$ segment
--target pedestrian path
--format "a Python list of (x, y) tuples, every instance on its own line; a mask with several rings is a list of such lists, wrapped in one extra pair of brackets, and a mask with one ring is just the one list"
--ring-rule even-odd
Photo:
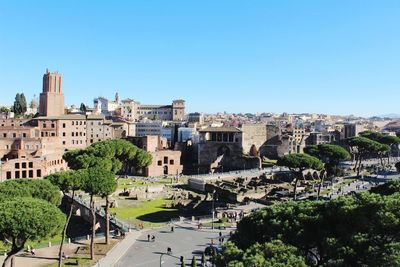
[(140, 230), (142, 231), (135, 231), (130, 233), (126, 233), (126, 237), (121, 241), (113, 247), (111, 251), (109, 251), (105, 257), (99, 260), (97, 264), (92, 267), (110, 267), (114, 266), (115, 263), (119, 261), (120, 258), (124, 256), (130, 247), (135, 243), (137, 238), (143, 234), (144, 230)]
[[(57, 262), (58, 258), (59, 246), (53, 246), (48, 248), (36, 249), (35, 251), (35, 255), (31, 255), (30, 253), (24, 252), (18, 254), (15, 258), (15, 266), (19, 266), (40, 267), (45, 266)], [(64, 251), (66, 255), (73, 255), (79, 245), (77, 244), (64, 244)], [(5, 257), (1, 255), (0, 260), (1, 264)]]

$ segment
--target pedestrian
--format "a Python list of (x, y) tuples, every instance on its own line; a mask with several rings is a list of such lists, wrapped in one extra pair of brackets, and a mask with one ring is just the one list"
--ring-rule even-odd
[(222, 232), (220, 230), (219, 235), (219, 237), (222, 237)]
[(148, 242), (150, 242), (150, 234), (148, 234), (147, 237), (148, 238)]
[(169, 246), (167, 249), (167, 253), (168, 255), (172, 254), (172, 250)]
[(224, 241), (224, 237), (221, 238), (221, 243), (225, 242)]
[(171, 226), (171, 232), (174, 232), (174, 226)]
[(155, 236), (153, 234), (151, 240), (152, 238), (152, 242), (155, 242)]

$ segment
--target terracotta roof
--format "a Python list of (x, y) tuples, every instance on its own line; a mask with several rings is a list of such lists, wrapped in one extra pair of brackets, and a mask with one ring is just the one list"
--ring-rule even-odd
[(54, 116), (43, 116), (35, 118), (33, 119), (40, 120), (82, 120), (86, 119), (86, 115), (80, 114), (64, 114), (66, 115)]
[(242, 131), (237, 128), (233, 127), (210, 127), (203, 129), (199, 130), (199, 132), (226, 132), (239, 133)]

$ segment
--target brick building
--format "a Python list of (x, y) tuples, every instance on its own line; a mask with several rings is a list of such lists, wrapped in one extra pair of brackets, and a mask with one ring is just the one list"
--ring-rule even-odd
[(181, 158), (181, 151), (168, 150), (168, 145), (166, 139), (160, 136), (146, 136), (142, 137), (129, 137), (128, 139), (137, 146), (148, 152), (152, 155), (152, 164), (145, 169), (145, 175), (153, 177), (157, 176), (170, 175), (178, 175), (182, 173), (183, 167), (180, 160)]

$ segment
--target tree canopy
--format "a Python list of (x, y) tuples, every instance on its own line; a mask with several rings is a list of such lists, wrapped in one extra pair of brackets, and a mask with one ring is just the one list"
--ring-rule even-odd
[(284, 166), (289, 168), (295, 175), (294, 180), (293, 198), (296, 199), (297, 197), (297, 185), (300, 178), (304, 179), (303, 171), (308, 170), (306, 169), (311, 169), (319, 171), (323, 170), (324, 166), (323, 162), (317, 158), (307, 154), (290, 154), (282, 157), (278, 159), (277, 164), (279, 166)]
[(296, 247), (309, 266), (398, 266), (400, 262), (400, 238), (398, 234), (400, 230), (400, 195), (396, 194), (385, 196), (367, 193), (363, 193), (352, 197), (343, 197), (329, 201), (302, 201), (282, 203), (269, 206), (244, 218), (238, 225), (237, 233), (231, 238), (237, 248), (245, 251), (255, 244), (262, 244), (279, 239), (285, 244)]
[(49, 181), (54, 185), (58, 187), (64, 194), (68, 193), (72, 191), (76, 191), (80, 189), (82, 189), (83, 185), (87, 178), (87, 171), (85, 170), (71, 170), (69, 171), (60, 172), (52, 174), (51, 174), (45, 177), (44, 179)]
[[(379, 156), (382, 160), (382, 155), (387, 152), (390, 151), (390, 147), (388, 145), (380, 143), (369, 138), (361, 136), (354, 137), (348, 138), (343, 141), (349, 147), (350, 153), (354, 155), (356, 162), (355, 167), (354, 167), (357, 171), (357, 176), (360, 176), (361, 165), (363, 160), (369, 157), (374, 156)], [(375, 136), (375, 133), (374, 133), (369, 136)]]
[(232, 242), (227, 242), (223, 247), (224, 254), (218, 261), (218, 266), (241, 267), (276, 267), (280, 266), (283, 267), (287, 266), (298, 267), (305, 267), (306, 265), (303, 257), (299, 255), (298, 251), (295, 247), (285, 244), (279, 240), (273, 240), (273, 241), (260, 244), (259, 242), (252, 245), (244, 251), (240, 249)]
[(27, 104), (26, 99), (23, 93), (20, 94), (18, 93), (17, 92), (14, 103), (13, 108), (12, 108), (14, 113), (18, 116), (19, 115), (23, 115), (27, 110)]
[(304, 148), (304, 152), (321, 160), (325, 163), (328, 163), (337, 164), (342, 160), (349, 160), (351, 157), (349, 152), (341, 146), (337, 145), (329, 144), (319, 144), (321, 145), (316, 145), (308, 146)]
[(85, 104), (83, 103), (81, 103), (80, 106), (80, 111), (85, 112), (87, 111), (87, 108)]
[(290, 154), (282, 157), (278, 159), (277, 164), (279, 166), (283, 166), (287, 167), (291, 170), (296, 172), (300, 172), (305, 170), (307, 169), (322, 170), (324, 166), (323, 165), (322, 161), (321, 161), (317, 158), (307, 154)]
[(0, 183), (0, 200), (3, 199), (3, 200), (16, 197), (29, 197), (41, 199), (45, 200), (55, 205), (59, 205), (61, 201), (61, 196), (59, 188), (55, 186), (50, 182), (46, 180), (32, 179), (17, 179), (15, 180), (8, 180)]
[(378, 132), (370, 131), (365, 131), (358, 134), (361, 136), (380, 143), (383, 144), (389, 145), (390, 146), (396, 144), (400, 144), (400, 138), (396, 136), (386, 135), (383, 134)]
[(32, 198), (12, 198), (0, 202), (0, 240), (11, 243), (12, 247), (3, 265), (4, 267), (11, 259), (11, 258), (23, 248), (27, 240), (41, 240), (48, 237), (52, 237), (60, 231), (64, 223), (65, 217), (63, 213), (55, 206), (44, 200)]
[(304, 148), (304, 152), (321, 160), (325, 163), (325, 168), (329, 176), (334, 175), (338, 165), (341, 160), (347, 160), (351, 159), (350, 153), (344, 148), (342, 146), (330, 144), (322, 144), (318, 145), (314, 145), (308, 146)]
[(371, 188), (370, 192), (378, 194), (383, 195), (391, 195), (396, 193), (400, 193), (400, 181), (398, 180), (393, 180), (391, 181), (390, 181), (372, 188)]
[(68, 162), (68, 166), (72, 169), (85, 169), (95, 167), (100, 167), (107, 170), (112, 171), (115, 173), (123, 168), (127, 172), (130, 168), (141, 169), (151, 164), (152, 158), (149, 153), (137, 147), (127, 140), (116, 139), (114, 140), (107, 140), (96, 143), (85, 149), (68, 151), (64, 154), (64, 159)]

